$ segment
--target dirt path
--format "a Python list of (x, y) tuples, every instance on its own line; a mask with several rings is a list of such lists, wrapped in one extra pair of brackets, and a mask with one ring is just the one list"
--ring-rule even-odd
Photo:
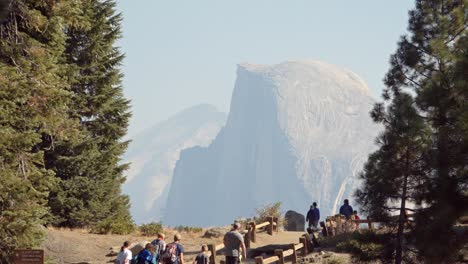
[[(47, 257), (51, 260), (50, 263), (67, 264), (99, 264), (112, 263), (115, 259), (115, 255), (108, 255), (110, 252), (110, 248), (120, 246), (124, 241), (137, 242), (150, 241), (155, 238), (143, 236), (137, 234), (125, 235), (101, 235), (91, 234), (84, 230), (54, 229), (48, 229), (48, 238), (43, 245)], [(205, 244), (218, 244), (222, 243), (222, 238), (216, 238), (210, 239), (202, 237), (203, 233), (182, 233), (182, 244), (185, 250), (185, 259), (187, 264), (191, 264), (194, 258), (200, 249), (200, 245)], [(254, 248), (271, 244), (284, 244), (299, 243), (299, 237), (305, 232), (279, 232), (271, 236), (265, 233), (261, 233), (257, 234), (257, 243), (252, 243), (250, 247)], [(167, 238), (171, 238), (175, 232), (170, 230), (165, 230)], [(220, 255), (220, 259), (224, 258)]]

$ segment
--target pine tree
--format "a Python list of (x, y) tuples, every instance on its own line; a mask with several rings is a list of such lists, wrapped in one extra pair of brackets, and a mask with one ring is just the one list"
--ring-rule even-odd
[(134, 226), (129, 213), (129, 198), (121, 194), (121, 185), (124, 181), (123, 171), (127, 168), (127, 164), (120, 164), (120, 157), (126, 149), (128, 142), (121, 141), (127, 130), (129, 116), (129, 101), (123, 97), (121, 83), (122, 75), (119, 68), (124, 55), (114, 45), (120, 34), (121, 15), (115, 13), (115, 1), (82, 0), (81, 5), (81, 22), (67, 29), (66, 61), (71, 67), (68, 75), (72, 84), (73, 100), (69, 114), (70, 118), (79, 120), (82, 138), (77, 141), (67, 142), (46, 153), (47, 166), (55, 171), (60, 180), (58, 187), (52, 194), (49, 201), (54, 217), (54, 224), (72, 227), (95, 226), (100, 222), (107, 224), (115, 222), (130, 230)]
[[(372, 113), (373, 120), (384, 125), (384, 132), (378, 137), (377, 143), (381, 148), (370, 156), (360, 177), (363, 181), (363, 188), (356, 192), (356, 197), (362, 208), (374, 219), (381, 220), (387, 222), (389, 226), (396, 225), (397, 231), (394, 248), (395, 256), (395, 263), (402, 263), (404, 255), (404, 225), (407, 220), (407, 212), (416, 210), (409, 204), (417, 204), (420, 184), (425, 181), (425, 167), (422, 161), (424, 151), (429, 141), (427, 126), (414, 107), (414, 99), (408, 94), (399, 92), (386, 99), (391, 102), (387, 109), (381, 104), (376, 104)], [(395, 222), (390, 216), (398, 212), (398, 218)]]
[(416, 105), (420, 114), (431, 129), (430, 143), (425, 152), (423, 161), (427, 170), (426, 179), (421, 186), (422, 193), (417, 200), (425, 209), (417, 212), (416, 219), (416, 245), (421, 256), (431, 263), (451, 262), (461, 244), (452, 228), (458, 218), (468, 210), (468, 175), (466, 167), (468, 160), (468, 130), (466, 125), (468, 121), (467, 88), (467, 55), (468, 51), (467, 28), (467, 0), (417, 0), (415, 9), (410, 12), (409, 27), (410, 35), (401, 38), (397, 51), (391, 58), (391, 67), (386, 77), (387, 93), (383, 96), (390, 98), (389, 92), (397, 94), (406, 89), (415, 94)]
[(66, 115), (70, 98), (69, 86), (62, 76), (63, 68), (58, 66), (65, 46), (64, 21), (62, 15), (66, 9), (66, 5), (60, 5), (55, 2), (29, 1), (11, 1), (9, 13), (0, 25), (0, 165), (1, 169), (0, 200), (0, 263), (9, 263), (8, 259), (14, 249), (20, 247), (37, 247), (45, 235), (41, 226), (48, 213), (47, 206), (48, 191), (55, 185), (54, 172), (45, 168), (43, 152), (54, 148), (55, 144), (72, 134), (73, 124)]

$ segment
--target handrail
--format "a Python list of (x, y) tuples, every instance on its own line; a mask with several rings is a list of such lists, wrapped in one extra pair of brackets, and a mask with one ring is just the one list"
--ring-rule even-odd
[(283, 256), (286, 257), (291, 256), (294, 252), (294, 250), (292, 249), (288, 249), (290, 250), (283, 251)]
[(269, 225), (271, 223), (267, 221), (268, 222), (264, 222), (260, 224), (258, 224), (257, 223), (256, 228), (261, 228)]
[(224, 248), (224, 246), (225, 248), (224, 243), (220, 244), (219, 244), (215, 246), (215, 250), (218, 251)]
[(263, 264), (267, 264), (275, 262), (279, 260), (279, 257), (277, 256), (273, 256), (268, 258), (263, 259)]
[(304, 244), (303, 243), (299, 243), (294, 246), (295, 250), (298, 250), (302, 248), (303, 246), (304, 248)]

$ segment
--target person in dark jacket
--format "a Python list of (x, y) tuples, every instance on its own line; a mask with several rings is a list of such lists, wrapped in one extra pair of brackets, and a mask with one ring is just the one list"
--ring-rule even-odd
[(308, 227), (311, 228), (312, 226), (316, 228), (317, 228), (319, 221), (320, 217), (320, 213), (318, 207), (317, 209), (317, 204), (318, 203), (314, 202), (307, 214), (306, 218), (306, 222), (308, 222)]
[(320, 212), (318, 208), (317, 209), (317, 204), (315, 201), (313, 204), (313, 211), (312, 226), (313, 224), (314, 228), (317, 228), (318, 226), (319, 221), (320, 217)]
[(314, 214), (313, 210), (313, 206), (311, 204), (309, 211), (307, 213), (306, 218), (306, 222), (308, 222), (308, 228), (310, 228), (312, 226), (313, 212)]
[(345, 198), (344, 203), (340, 208), (339, 213), (345, 216), (347, 218), (345, 219), (350, 219), (353, 214), (353, 209), (349, 204), (349, 200)]
[(152, 264), (153, 259), (154, 249), (153, 245), (151, 243), (147, 243), (145, 246), (145, 250), (144, 248), (139, 254), (138, 252), (136, 264)]

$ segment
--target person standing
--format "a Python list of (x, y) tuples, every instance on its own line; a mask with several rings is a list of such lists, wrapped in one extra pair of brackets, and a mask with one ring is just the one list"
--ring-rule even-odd
[[(240, 233), (239, 230), (241, 226), (238, 222), (235, 222), (231, 231), (227, 232), (224, 237), (223, 241), (225, 248), (226, 264), (237, 264), (241, 262), (239, 258), (241, 255), (245, 260), (246, 256), (246, 248), (243, 237)], [(241, 248), (242, 250), (242, 256), (241, 254)]]
[(117, 257), (117, 259), (116, 263), (119, 264), (130, 264), (130, 262), (132, 259), (132, 253), (129, 249), (129, 247), (130, 243), (127, 241), (125, 241), (122, 246), (120, 251)]
[(318, 208), (317, 209), (317, 204), (315, 201), (313, 204), (313, 208), (312, 212), (313, 210), (312, 219), (312, 225), (315, 229), (316, 227), (317, 229), (318, 225), (320, 218), (320, 212)]
[(207, 245), (202, 245), (201, 250), (202, 251), (198, 254), (193, 262), (193, 264), (208, 264), (209, 260), (209, 258), (206, 252), (208, 251), (208, 249)]
[(353, 214), (353, 209), (349, 204), (349, 200), (345, 198), (344, 203), (340, 208), (339, 213), (345, 216), (347, 220), (351, 219), (351, 217)]
[(161, 256), (161, 262), (165, 264), (184, 264), (184, 249), (182, 245), (180, 244), (181, 236), (180, 234), (175, 234), (174, 237), (174, 242), (167, 244), (164, 252)]
[(164, 242), (165, 236), (165, 235), (161, 233), (158, 233), (157, 238), (151, 242), (154, 248), (153, 264), (154, 263), (159, 263), (161, 258), (162, 253), (165, 251), (166, 245), (165, 240)]
[(315, 228), (317, 228), (320, 217), (320, 213), (318, 208), (317, 207), (317, 203), (315, 202), (311, 205), (306, 217), (306, 222), (308, 222), (308, 228), (311, 228), (312, 226)]
[(308, 222), (308, 228), (311, 228), (312, 226), (312, 221), (314, 212), (313, 211), (314, 207), (313, 209), (313, 205), (311, 205), (310, 208), (307, 213), (306, 218), (306, 222)]

